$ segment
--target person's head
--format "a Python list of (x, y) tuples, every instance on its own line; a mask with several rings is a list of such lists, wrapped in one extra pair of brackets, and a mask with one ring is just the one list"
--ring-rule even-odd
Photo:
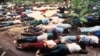
[(53, 34), (53, 38), (54, 36), (56, 40), (59, 36), (59, 35), (54, 29), (53, 32), (52, 31)]

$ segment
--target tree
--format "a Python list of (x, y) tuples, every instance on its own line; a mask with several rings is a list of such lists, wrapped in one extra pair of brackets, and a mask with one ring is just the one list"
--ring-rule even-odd
[(73, 13), (71, 13), (70, 16), (74, 17), (78, 17), (80, 21), (81, 24), (82, 22), (82, 24), (87, 22), (87, 19), (86, 21), (85, 17), (88, 11), (89, 1), (90, 0), (71, 0), (71, 10), (75, 12)]

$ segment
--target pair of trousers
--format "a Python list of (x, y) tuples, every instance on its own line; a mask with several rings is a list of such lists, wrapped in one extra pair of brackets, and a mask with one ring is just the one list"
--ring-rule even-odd
[(23, 44), (23, 48), (33, 48), (40, 49), (45, 48), (44, 42), (37, 42), (33, 43), (27, 43)]
[(37, 42), (37, 36), (28, 36), (30, 37), (26, 37), (21, 39), (17, 39), (17, 43), (21, 43), (28, 42)]
[(35, 28), (36, 26), (42, 24), (42, 20), (34, 20), (32, 24), (32, 26), (33, 24)]

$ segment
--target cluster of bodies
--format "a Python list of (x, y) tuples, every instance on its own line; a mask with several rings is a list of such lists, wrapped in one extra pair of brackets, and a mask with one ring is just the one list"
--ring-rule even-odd
[(86, 35), (86, 34), (70, 35), (67, 34), (71, 32), (70, 28), (71, 30), (71, 25), (69, 24), (61, 23), (57, 23), (59, 24), (54, 24), (50, 25), (52, 24), (45, 25), (34, 27), (29, 27), (27, 30), (26, 28), (22, 34), (21, 32), (21, 36), (20, 36), (16, 39), (17, 49), (22, 50), (28, 49), (29, 47), (29, 49), (33, 48), (42, 49), (46, 48), (46, 49), (50, 50), (49, 52), (42, 56), (52, 56), (50, 55), (55, 56), (62, 56), (73, 53), (85, 53), (85, 54), (87, 53), (86, 48), (86, 46), (100, 47), (99, 44), (100, 46), (99, 42), (100, 44), (99, 40), (100, 42), (99, 37), (100, 39), (100, 26), (88, 27), (82, 27), (79, 29), (78, 27), (78, 31), (84, 32), (88, 32), (90, 33)]
[[(52, 15), (48, 16), (50, 17), (47, 17), (48, 13), (46, 13), (47, 9), (39, 10), (31, 11), (28, 7), (25, 11), (22, 9), (26, 9), (23, 7), (19, 8), (15, 7), (13, 8), (13, 12), (12, 14), (9, 12), (8, 11), (7, 15), (8, 13), (7, 18), (11, 18), (13, 13), (13, 15), (15, 18), (15, 16), (22, 19), (18, 20), (17, 20), (2, 22), (1, 25), (2, 23), (4, 27), (5, 26), (12, 25), (17, 23), (21, 23), (26, 22), (23, 20), (31, 19), (35, 19), (31, 21), (33, 23), (27, 22), (31, 24), (29, 25), (33, 25), (32, 26), (24, 30), (25, 31), (21, 33), (21, 36), (17, 36), (19, 37), (15, 40), (16, 46), (16, 48), (20, 50), (31, 48), (38, 49), (42, 49), (46, 48), (47, 49), (51, 51), (49, 51), (45, 54), (42, 56), (64, 56), (68, 54), (75, 53), (87, 53), (86, 48), (87, 45), (92, 46), (99, 46), (100, 40), (99, 41), (100, 35), (100, 26), (98, 25), (97, 25), (90, 27), (78, 27), (76, 31), (81, 32), (86, 32), (91, 34), (81, 34), (73, 35), (69, 35), (67, 34), (74, 31), (71, 30), (72, 26), (71, 24), (66, 23), (64, 22), (68, 19), (64, 19), (62, 14), (65, 12), (58, 13), (56, 10), (56, 12), (52, 12)], [(60, 9), (62, 10), (61, 7)], [(8, 17), (9, 16), (11, 17)], [(40, 20), (37, 20), (38, 19)]]
[(85, 54), (87, 53), (86, 48), (87, 45), (92, 46), (99, 46), (100, 29), (100, 26), (98, 25), (91, 27), (78, 27), (76, 31), (78, 30), (80, 32), (87, 32), (91, 33), (86, 35), (84, 34), (73, 35), (69, 35), (67, 34), (71, 32), (71, 29), (72, 25), (67, 23), (65, 23), (66, 19), (61, 19), (63, 18), (58, 17), (58, 15), (54, 15), (51, 17), (49, 18), (51, 19), (47, 18), (44, 14), (45, 19), (39, 20), (34, 20), (34, 23), (31, 24), (34, 26), (27, 28), (29, 29), (25, 29), (23, 33), (20, 34), (22, 35), (18, 37), (15, 42), (16, 42), (17, 46), (15, 47), (20, 50), (27, 49), (32, 48), (37, 49), (35, 48), (39, 49), (43, 49), (45, 48), (49, 50), (46, 54), (42, 55), (45, 56), (64, 56), (68, 54), (75, 53), (85, 53)]

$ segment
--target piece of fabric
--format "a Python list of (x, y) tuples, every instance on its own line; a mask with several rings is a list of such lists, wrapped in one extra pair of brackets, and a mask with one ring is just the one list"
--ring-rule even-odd
[(30, 9), (26, 9), (25, 12), (27, 14), (31, 13), (31, 10)]
[(37, 40), (40, 42), (41, 41), (47, 40), (48, 35), (46, 34), (48, 33), (44, 33), (41, 35), (37, 36)]
[(48, 18), (44, 18), (46, 19), (42, 19), (42, 23), (46, 25), (50, 22)]
[(76, 36), (62, 36), (61, 38), (61, 42), (63, 43), (70, 42), (73, 43), (71, 42), (76, 42), (77, 40), (76, 41)]
[(45, 48), (44, 42), (38, 42), (34, 43), (27, 43), (23, 45), (23, 48), (29, 48), (29, 47), (41, 49), (41, 48)]
[(22, 36), (25, 38), (17, 39), (17, 43), (21, 43), (30, 42), (37, 42), (37, 36)]
[(78, 44), (74, 43), (70, 43), (72, 44), (67, 44), (67, 46), (68, 48), (71, 53), (80, 51), (81, 49), (81, 48)]
[(96, 31), (94, 32), (92, 33), (100, 38), (100, 31)]
[(48, 38), (48, 40), (54, 39), (55, 36), (52, 35), (55, 35), (51, 32), (47, 32)]
[(100, 31), (100, 26), (95, 26), (93, 27), (81, 27), (80, 30), (82, 32), (89, 32)]
[(81, 42), (85, 44), (89, 44), (90, 42), (89, 43), (90, 38), (89, 40), (88, 36), (84, 35), (80, 35), (80, 42)]
[(67, 28), (71, 28), (71, 25), (69, 24), (58, 23), (57, 26), (58, 27)]
[(53, 50), (51, 51), (45, 55), (43, 56), (64, 56), (70, 53), (68, 49), (65, 44), (60, 44), (58, 45), (51, 49)]
[(34, 20), (32, 24), (35, 28), (36, 26), (42, 24), (42, 20)]
[(87, 37), (90, 39), (90, 43), (93, 44), (98, 44), (99, 42), (99, 38), (97, 36), (91, 35)]
[(60, 27), (56, 27), (55, 30), (57, 33), (62, 33), (64, 30), (64, 28)]

